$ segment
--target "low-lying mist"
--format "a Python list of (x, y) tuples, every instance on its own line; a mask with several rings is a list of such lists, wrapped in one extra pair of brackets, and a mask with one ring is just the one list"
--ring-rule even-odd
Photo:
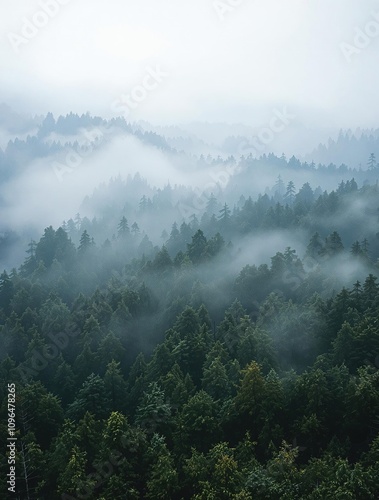
[[(52, 226), (57, 229), (62, 223), (80, 217), (98, 246), (115, 237), (120, 219), (126, 216), (129, 225), (138, 224), (139, 229), (156, 246), (164, 245), (174, 223), (189, 222), (192, 231), (207, 224), (202, 222), (205, 211), (217, 221), (225, 204), (234, 215), (250, 197), (253, 201), (261, 199), (260, 218), (264, 221), (266, 210), (278, 203), (292, 207), (293, 201), (286, 193), (291, 182), (297, 195), (306, 185), (312, 190), (312, 203), (326, 191), (336, 190), (341, 182), (355, 177), (359, 187), (368, 182), (376, 182), (378, 175), (376, 170), (360, 170), (302, 163), (295, 157), (288, 159), (270, 154), (255, 159), (241, 141), (237, 156), (224, 157), (207, 155), (196, 156), (189, 151), (179, 151), (167, 144), (164, 134), (172, 138), (183, 131), (180, 127), (164, 128), (155, 127), (152, 131), (143, 131), (149, 124), (129, 125), (122, 118), (109, 122), (86, 115), (79, 116), (70, 114), (55, 121), (52, 115), (31, 119), (15, 116), (8, 110), (3, 121), (2, 142), (6, 143), (3, 181), (0, 185), (0, 203), (2, 215), (0, 223), (0, 267), (10, 268), (21, 264), (27, 244), (32, 239), (39, 239), (45, 227)], [(301, 227), (272, 232), (269, 225), (242, 239), (237, 233), (230, 236), (231, 242), (240, 251), (235, 256), (236, 265), (244, 265), (252, 254), (254, 263), (267, 262), (274, 252), (289, 246), (294, 247), (302, 254), (313, 229), (319, 231), (324, 238), (337, 227), (348, 244), (376, 233), (375, 203), (361, 198), (346, 201), (343, 209), (329, 215), (328, 219), (315, 216)], [(233, 125), (194, 124), (183, 133), (183, 139), (198, 139), (205, 146), (214, 140), (216, 149), (220, 147), (220, 137), (231, 132)], [(77, 223), (77, 235), (70, 235), (77, 246), (80, 238), (80, 227)], [(211, 197), (217, 198), (214, 207), (208, 208)], [(235, 133), (247, 132), (246, 128), (238, 126)], [(350, 237), (350, 228), (354, 226), (354, 236)], [(94, 225), (90, 221), (101, 221)]]

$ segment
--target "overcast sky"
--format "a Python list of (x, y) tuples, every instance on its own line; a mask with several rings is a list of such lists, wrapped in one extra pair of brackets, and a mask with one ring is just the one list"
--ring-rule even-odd
[[(1, 43), (0, 101), (7, 102), (17, 110), (40, 114), (52, 110), (55, 114), (88, 111), (108, 117), (125, 112), (125, 97), (147, 82), (149, 88), (137, 103), (128, 112), (130, 121), (144, 119), (156, 124), (166, 124), (199, 121), (257, 124), (271, 113), (273, 108), (286, 106), (299, 116), (305, 124), (326, 123), (337, 127), (376, 126), (379, 92), (379, 2), (368, 0), (141, 0), (62, 0), (43, 28), (28, 27), (29, 39), (25, 38), (25, 18), (34, 23), (45, 24), (47, 15), (41, 15), (41, 5), (49, 0), (20, 0), (11, 3), (4, 0), (0, 4)], [(158, 67), (163, 72), (157, 83), (146, 75)], [(370, 33), (369, 37), (354, 41), (357, 28)], [(373, 19), (377, 11), (378, 25)]]

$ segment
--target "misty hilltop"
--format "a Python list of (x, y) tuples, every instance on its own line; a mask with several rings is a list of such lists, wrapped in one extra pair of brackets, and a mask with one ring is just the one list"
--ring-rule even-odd
[[(0, 205), (3, 215), (0, 225), (1, 243), (0, 261), (7, 267), (21, 264), (24, 246), (50, 224), (57, 227), (79, 213), (86, 220), (112, 216), (114, 228), (122, 216), (132, 217), (146, 228), (155, 245), (161, 244), (160, 232), (169, 230), (173, 223), (189, 222), (194, 216), (200, 219), (211, 194), (217, 197), (219, 205), (226, 202), (233, 211), (243, 209), (243, 200), (251, 197), (255, 200), (264, 195), (267, 200), (265, 210), (278, 204), (292, 208), (286, 193), (289, 183), (293, 183), (293, 196), (307, 184), (311, 187), (313, 201), (353, 179), (359, 187), (376, 183), (378, 176), (375, 133), (366, 131), (356, 136), (349, 131), (344, 134), (340, 133), (336, 141), (329, 139), (328, 146), (317, 148), (308, 158), (331, 156), (336, 162), (303, 161), (301, 156), (271, 153), (272, 144), (265, 139), (266, 134), (246, 136), (230, 135), (234, 129), (236, 133), (249, 133), (248, 127), (214, 124), (193, 124), (189, 126), (153, 127), (146, 122), (130, 123), (121, 117), (108, 120), (87, 114), (79, 115), (72, 113), (54, 118), (52, 113), (33, 117), (15, 113), (9, 106), (2, 105), (0, 112), (1, 135), (4, 146), (0, 151)], [(286, 113), (278, 111), (271, 125), (282, 128), (289, 119)], [(142, 214), (139, 203), (145, 197), (152, 204), (147, 216)], [(103, 242), (114, 235), (114, 231), (104, 223), (104, 230), (100, 232)], [(348, 154), (353, 161), (343, 162)]]
[[(344, 468), (341, 486), (345, 492), (366, 491), (356, 498), (372, 498), (377, 485), (375, 425), (379, 407), (378, 368), (379, 332), (376, 319), (379, 305), (379, 167), (376, 160), (374, 136), (344, 134), (318, 153), (340, 158), (350, 146), (361, 164), (318, 163), (254, 149), (264, 135), (241, 140), (237, 155), (228, 150), (232, 136), (217, 143), (215, 130), (230, 133), (230, 127), (197, 125), (199, 136), (190, 128), (155, 128), (146, 123), (129, 123), (123, 118), (106, 119), (84, 115), (24, 117), (3, 106), (1, 118), (3, 136), (9, 139), (0, 156), (1, 229), (0, 256), (3, 271), (0, 277), (0, 374), (13, 380), (26, 409), (21, 419), (31, 419), (21, 438), (25, 450), (18, 460), (26, 464), (26, 453), (36, 453), (32, 477), (19, 478), (19, 484), (39, 492), (36, 498), (58, 498), (86, 491), (90, 498), (122, 498), (126, 489), (136, 498), (199, 498), (210, 490), (214, 498), (312, 498), (320, 488), (328, 498), (336, 469)], [(112, 473), (92, 482), (91, 470), (107, 460), (115, 448), (120, 459)], [(365, 479), (345, 485), (358, 469), (364, 471)], [(229, 463), (225, 483), (217, 478), (224, 462)]]
[(213, 0), (124, 2), (120, 0), (19, 0), (2, 9), (0, 56), (0, 373), (0, 499), (16, 500), (379, 500), (379, 173), (378, 72), (379, 12), (375, 0), (305, 2), (301, 0)]

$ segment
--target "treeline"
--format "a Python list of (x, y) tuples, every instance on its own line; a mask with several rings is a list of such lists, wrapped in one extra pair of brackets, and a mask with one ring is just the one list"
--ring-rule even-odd
[[(16, 382), (17, 443), (17, 485), (19, 497), (54, 500), (59, 498), (140, 499), (320, 499), (336, 498), (375, 499), (379, 488), (379, 370), (379, 284), (375, 242), (377, 186), (358, 187), (354, 180), (341, 184), (337, 191), (316, 196), (308, 184), (297, 191), (290, 183), (276, 196), (263, 195), (257, 200), (243, 199), (232, 209), (211, 195), (202, 215), (172, 226), (169, 234), (161, 225), (162, 245), (154, 245), (138, 220), (122, 214), (111, 229), (115, 237), (97, 241), (104, 220), (75, 219), (59, 228), (48, 227), (38, 242), (31, 241), (24, 264), (0, 276), (0, 378), (1, 382), (0, 439), (6, 443), (6, 384)], [(281, 251), (269, 247), (272, 257), (267, 264), (252, 264), (237, 268), (241, 236), (284, 227), (310, 235), (302, 259), (290, 246)], [(7, 498), (7, 458), (0, 456), (0, 496)], [(350, 266), (362, 277), (344, 288), (340, 284)], [(150, 210), (149, 196), (141, 199), (137, 211)], [(370, 217), (370, 225), (358, 225), (364, 217)]]
[[(336, 230), (348, 251), (356, 241), (365, 241), (366, 253), (374, 263), (379, 257), (378, 220), (378, 206), (377, 199), (379, 188), (377, 184), (359, 187), (354, 179), (341, 182), (336, 190), (330, 192), (314, 189), (307, 182), (297, 189), (293, 181), (285, 183), (280, 176), (269, 193), (261, 194), (254, 200), (252, 196), (229, 197), (222, 192), (217, 196), (212, 193), (201, 198), (189, 190), (168, 185), (163, 189), (149, 191), (148, 184), (137, 175), (125, 182), (120, 178), (114, 179), (109, 186), (96, 191), (92, 197), (87, 197), (82, 207), (97, 214), (91, 219), (79, 215), (63, 222), (62, 227), (77, 245), (84, 231), (90, 234), (97, 244), (103, 245), (106, 240), (113, 246), (119, 236), (119, 223), (124, 219), (132, 236), (148, 239), (151, 252), (157, 253), (162, 245), (166, 246), (172, 258), (190, 242), (193, 234), (199, 229), (206, 235), (221, 234), (227, 243), (231, 241), (237, 245), (243, 237), (275, 230), (303, 231), (301, 238), (311, 238), (316, 232), (323, 241)], [(132, 252), (133, 257), (138, 255)]]
[(73, 113), (55, 119), (51, 112), (44, 117), (34, 118), (34, 127), (29, 130), (29, 134), (24, 138), (16, 137), (8, 142), (3, 151), (0, 147), (0, 172), (3, 180), (11, 179), (33, 161), (40, 158), (55, 157), (63, 161), (68, 150), (74, 151), (80, 156), (87, 156), (94, 148), (98, 148), (118, 133), (123, 133), (134, 136), (143, 143), (156, 147), (167, 152), (175, 152), (168, 145), (165, 139), (153, 132), (144, 130), (139, 127), (126, 122), (124, 118), (115, 118), (108, 120), (98, 117), (93, 117), (88, 113), (80, 115)]
[[(326, 302), (315, 295), (304, 304), (295, 304), (274, 293), (267, 297), (253, 321), (238, 301), (232, 303), (216, 330), (205, 307), (185, 307), (147, 360), (142, 353), (130, 360), (127, 341), (129, 318), (124, 316), (127, 302), (136, 315), (140, 297), (125, 290), (94, 294), (86, 299), (81, 295), (70, 309), (56, 296), (51, 295), (39, 308), (26, 310), (21, 317), (13, 311), (1, 330), (9, 353), (0, 366), (3, 394), (8, 380), (16, 381), (19, 431), (18, 480), (19, 495), (24, 499), (26, 487), (37, 498), (149, 498), (311, 498), (334, 498), (337, 491), (341, 498), (374, 499), (378, 488), (379, 375), (376, 354), (379, 348), (378, 324), (379, 288), (374, 277), (369, 275), (362, 287), (359, 283)], [(3, 456), (1, 469), (5, 478), (6, 462)], [(6, 440), (6, 429), (1, 427), (2, 439)], [(26, 478), (21, 472), (25, 464), (28, 471)], [(1, 494), (7, 495), (3, 481)], [(292, 368), (305, 367), (298, 373)]]
[[(378, 129), (365, 130), (359, 129), (354, 132), (350, 130), (346, 131), (341, 130), (336, 140), (330, 139), (327, 144), (320, 144), (311, 154), (307, 155), (307, 159), (314, 160), (321, 163), (332, 162), (338, 165), (342, 163), (352, 166), (364, 168), (373, 168), (372, 164), (365, 161), (372, 154), (379, 156), (379, 138)], [(375, 162), (374, 168), (378, 168)]]

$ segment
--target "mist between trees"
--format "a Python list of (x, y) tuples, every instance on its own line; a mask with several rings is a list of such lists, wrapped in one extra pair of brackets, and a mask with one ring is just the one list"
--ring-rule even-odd
[[(90, 161), (66, 176), (69, 188), (76, 175), (87, 176), (93, 165), (94, 182), (98, 181), (96, 165), (129, 149), (159, 163), (159, 175), (174, 172), (178, 177), (156, 185), (141, 173), (128, 172), (101, 183), (81, 202), (80, 211), (45, 229), (21, 248), (26, 257), (0, 275), (0, 375), (3, 389), (11, 379), (17, 389), (17, 490), (20, 498), (147, 498), (278, 498), (299, 499), (333, 498), (337, 490), (342, 498), (374, 499), (378, 489), (379, 332), (378, 237), (378, 171), (374, 152), (364, 159), (367, 169), (316, 165), (280, 155), (190, 159), (194, 185), (185, 185), (187, 157), (152, 135), (130, 126), (126, 142), (115, 130), (127, 126), (123, 120), (114, 126), (109, 142), (91, 150)], [(10, 250), (22, 244), (4, 235), (1, 248)], [(42, 135), (57, 126), (49, 117)], [(6, 497), (6, 482), (1, 479), (0, 496)], [(24, 184), (8, 170), (10, 182)], [(6, 428), (1, 426), (0, 435), (6, 441)], [(7, 465), (3, 456), (0, 467), (4, 473)]]

